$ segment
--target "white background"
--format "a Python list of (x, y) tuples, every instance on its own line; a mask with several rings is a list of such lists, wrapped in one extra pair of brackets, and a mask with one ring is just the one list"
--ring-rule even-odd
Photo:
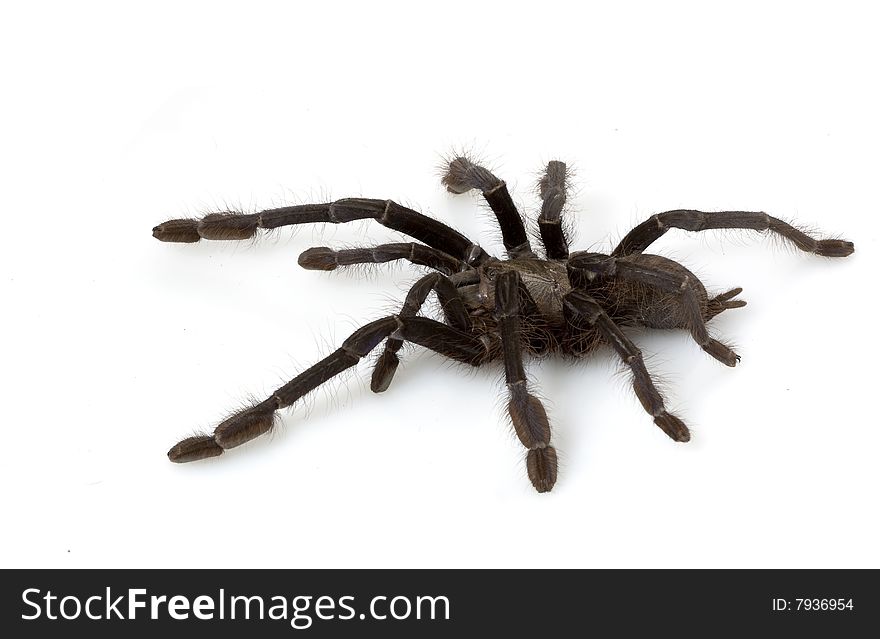
[[(117, 3), (34, 3), (6, 9), (0, 30), (2, 220), (3, 449), (2, 566), (163, 566), (394, 567), (633, 566), (878, 567), (877, 287), (879, 145), (876, 20), (857, 4), (743, 3), (722, 10), (703, 3), (614, 3), (613, 8), (545, 1), (525, 3), (152, 3), (137, 10)], [(561, 459), (560, 479), (551, 495), (536, 495), (525, 476), (524, 451), (505, 420), (500, 367), (470, 372), (409, 348), (389, 392), (369, 393), (369, 360), (285, 414), (279, 432), (208, 462), (173, 466), (164, 455), (175, 440), (211, 425), (251, 395), (261, 397), (331, 350), (359, 324), (394, 310), (419, 270), (403, 265), (361, 273), (314, 273), (297, 268), (297, 254), (312, 245), (367, 245), (397, 237), (378, 225), (286, 230), (254, 243), (161, 244), (149, 232), (161, 220), (236, 206), (246, 210), (346, 196), (391, 197), (450, 223), (498, 254), (499, 240), (477, 198), (445, 194), (436, 174), (443, 152), (473, 148), (502, 176), (531, 220), (536, 176), (548, 159), (561, 158), (577, 169), (570, 210), (579, 234), (575, 248), (609, 249), (629, 228), (654, 212), (680, 207), (761, 210), (856, 242), (855, 256), (836, 261), (798, 253), (758, 234), (667, 234), (654, 248), (691, 266), (715, 293), (741, 285), (749, 305), (714, 320), (713, 331), (736, 344), (743, 363), (731, 371), (708, 357), (682, 332), (632, 332), (694, 436), (689, 444), (675, 444), (650, 422), (608, 350), (577, 365), (554, 360), (529, 363), (529, 373), (548, 406)]]

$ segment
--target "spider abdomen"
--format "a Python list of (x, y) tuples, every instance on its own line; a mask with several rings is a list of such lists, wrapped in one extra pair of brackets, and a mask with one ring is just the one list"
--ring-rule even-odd
[[(681, 303), (682, 293), (668, 291), (640, 282), (616, 280), (610, 292), (611, 303), (616, 309), (615, 318), (624, 323), (660, 329), (687, 328), (691, 320), (687, 306)], [(677, 262), (662, 256), (649, 254), (636, 254), (622, 259), (622, 261), (659, 270), (677, 278), (687, 278), (686, 284), (693, 293), (699, 306), (701, 319), (706, 319), (708, 300), (706, 289), (700, 280), (689, 270)]]

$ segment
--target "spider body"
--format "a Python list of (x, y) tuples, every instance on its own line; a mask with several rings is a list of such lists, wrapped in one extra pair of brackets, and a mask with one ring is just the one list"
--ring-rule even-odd
[[(498, 220), (508, 260), (497, 259), (450, 227), (389, 200), (353, 198), (328, 203), (287, 207), (252, 214), (218, 213), (199, 219), (172, 219), (153, 228), (153, 235), (161, 241), (238, 240), (253, 237), (258, 230), (303, 223), (342, 223), (369, 218), (420, 241), (354, 249), (311, 248), (300, 255), (298, 264), (310, 270), (332, 270), (354, 264), (381, 263), (402, 259), (433, 270), (413, 284), (398, 313), (365, 324), (342, 343), (341, 347), (272, 393), (270, 397), (227, 418), (209, 434), (186, 438), (171, 448), (167, 456), (177, 463), (217, 456), (273, 429), (275, 412), (293, 404), (316, 387), (355, 364), (384, 342), (372, 373), (371, 390), (382, 393), (389, 388), (400, 362), (398, 353), (407, 340), (461, 363), (477, 366), (501, 360), (508, 389), (508, 413), (519, 440), (527, 450), (526, 465), (530, 480), (539, 493), (551, 490), (557, 479), (557, 459), (547, 415), (540, 400), (530, 391), (523, 361), (525, 354), (583, 357), (601, 345), (609, 345), (631, 372), (633, 390), (653, 422), (675, 441), (688, 441), (691, 435), (682, 420), (668, 412), (638, 349), (620, 327), (632, 326), (687, 330), (705, 352), (727, 366), (735, 366), (740, 358), (728, 345), (710, 336), (706, 324), (721, 311), (744, 306), (738, 287), (711, 298), (702, 282), (685, 267), (668, 258), (643, 252), (670, 228), (697, 231), (731, 228), (774, 233), (804, 251), (827, 257), (845, 257), (855, 250), (851, 241), (815, 238), (764, 212), (675, 210), (656, 214), (630, 231), (611, 253), (570, 252), (561, 220), (566, 197), (567, 168), (563, 162), (551, 161), (537, 187), (543, 204), (537, 221), (545, 255), (535, 253), (504, 182), (466, 157), (457, 157), (449, 163), (442, 183), (454, 194), (479, 189)], [(430, 294), (437, 296), (445, 319), (441, 322), (418, 315)]]
[(479, 307), (488, 313), (493, 313), (495, 302), (495, 288), (497, 279), (502, 273), (513, 272), (517, 273), (527, 291), (535, 301), (543, 321), (552, 326), (558, 326), (563, 323), (562, 300), (571, 289), (564, 264), (534, 257), (494, 261), (480, 268), (480, 280), (478, 297), (481, 302)]
[[(515, 272), (529, 296), (534, 300), (537, 313), (522, 318), (523, 330), (530, 338), (523, 343), (533, 355), (557, 354), (582, 356), (602, 342), (598, 329), (587, 325), (577, 332), (573, 343), (569, 323), (573, 319), (566, 316), (564, 301), (572, 289), (565, 263), (530, 257), (491, 261), (475, 269), (477, 274), (450, 278), (453, 283), (466, 282), (456, 287), (474, 325), (482, 327), (478, 331), (492, 341), (497, 352), (497, 324), (494, 319), (496, 281), (501, 274)], [(687, 328), (688, 320), (675, 293), (655, 289), (649, 286), (612, 279), (599, 273), (592, 279), (586, 279), (580, 288), (599, 300), (611, 319), (621, 326), (636, 326), (661, 329)], [(702, 282), (686, 268), (677, 262), (659, 255), (637, 254), (623, 259), (628, 262), (664, 272), (672, 277), (686, 279), (700, 307), (700, 314), (707, 322), (708, 295)], [(588, 259), (607, 264), (610, 256), (597, 253), (573, 253), (569, 259)], [(477, 277), (478, 283), (466, 283)]]

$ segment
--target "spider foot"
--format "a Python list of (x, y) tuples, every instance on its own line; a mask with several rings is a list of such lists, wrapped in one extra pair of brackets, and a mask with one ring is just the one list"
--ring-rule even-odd
[(152, 230), (153, 237), (164, 242), (192, 243), (201, 241), (201, 237), (198, 231), (198, 221), (191, 219), (173, 219), (165, 222), (154, 227)]
[(669, 437), (678, 442), (687, 442), (691, 439), (689, 430), (682, 420), (675, 416), (664, 411), (654, 419), (654, 423), (662, 429)]
[(383, 392), (388, 389), (399, 364), (399, 359), (397, 355), (391, 351), (385, 350), (379, 358), (376, 363), (372, 374), (370, 387), (372, 392), (377, 393)]
[(467, 156), (457, 156), (449, 162), (441, 181), (450, 193), (457, 194), (462, 194), (474, 189), (486, 191), (499, 186), (502, 182), (488, 170), (475, 164)]
[(168, 457), (170, 461), (177, 463), (182, 463), (200, 460), (221, 455), (224, 450), (215, 440), (213, 435), (203, 435), (186, 438), (171, 448), (168, 452)]
[(336, 269), (338, 265), (336, 257), (336, 251), (327, 247), (314, 247), (308, 249), (299, 255), (298, 262), (299, 266), (308, 270), (316, 270), (331, 271)]
[(552, 489), (556, 482), (557, 476), (557, 456), (555, 448), (550, 446), (540, 448), (536, 448), (528, 451), (527, 458), (527, 469), (529, 478), (536, 490), (540, 493), (548, 492)]
[(221, 455), (226, 449), (234, 448), (271, 430), (274, 424), (274, 415), (279, 405), (273, 397), (265, 401), (240, 411), (223, 421), (216, 427), (211, 435), (202, 435), (186, 438), (167, 451), (170, 462), (181, 463), (195, 461)]
[(826, 239), (816, 241), (816, 248), (814, 252), (818, 255), (828, 257), (845, 257), (851, 255), (854, 251), (854, 246), (853, 242), (841, 240)]
[(740, 356), (735, 353), (732, 349), (715, 339), (710, 339), (706, 344), (702, 345), (703, 350), (719, 361), (728, 366), (733, 367), (741, 360)]

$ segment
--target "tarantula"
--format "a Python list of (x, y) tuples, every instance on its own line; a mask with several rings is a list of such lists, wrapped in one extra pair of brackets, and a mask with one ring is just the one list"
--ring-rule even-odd
[[(473, 367), (502, 359), (509, 396), (507, 409), (517, 436), (527, 450), (526, 465), (529, 478), (538, 492), (549, 492), (557, 480), (557, 460), (547, 414), (540, 400), (530, 392), (523, 362), (524, 353), (539, 355), (558, 353), (582, 358), (602, 344), (609, 344), (632, 373), (633, 390), (654, 423), (676, 442), (689, 441), (689, 430), (682, 420), (668, 412), (638, 349), (620, 327), (684, 328), (710, 356), (732, 368), (741, 359), (729, 346), (709, 335), (706, 323), (724, 310), (745, 306), (738, 287), (709, 299), (703, 283), (685, 267), (671, 259), (643, 252), (671, 228), (696, 232), (724, 228), (774, 232), (801, 250), (827, 257), (846, 257), (855, 251), (852, 242), (836, 239), (817, 240), (785, 222), (761, 212), (676, 210), (655, 214), (628, 232), (610, 254), (570, 251), (562, 216), (568, 187), (566, 164), (551, 160), (537, 186), (542, 204), (537, 220), (545, 257), (533, 251), (523, 222), (504, 181), (466, 157), (456, 157), (447, 164), (442, 182), (452, 194), (479, 190), (498, 221), (508, 259), (498, 259), (449, 226), (389, 200), (354, 198), (267, 210), (255, 214), (213, 213), (198, 219), (172, 219), (153, 228), (153, 236), (161, 241), (242, 240), (253, 237), (258, 230), (308, 223), (345, 223), (368, 218), (419, 241), (341, 250), (315, 246), (300, 254), (298, 262), (305, 269), (330, 271), (344, 266), (404, 260), (434, 270), (412, 285), (399, 312), (363, 325), (343, 342), (341, 347), (276, 390), (265, 400), (240, 411), (220, 423), (211, 434), (188, 437), (171, 448), (167, 456), (174, 462), (188, 462), (216, 456), (272, 430), (276, 411), (289, 406), (326, 381), (353, 366), (385, 340), (372, 372), (371, 391), (387, 391), (399, 364), (398, 353), (406, 340)], [(417, 315), (432, 291), (439, 301), (446, 323)]]

